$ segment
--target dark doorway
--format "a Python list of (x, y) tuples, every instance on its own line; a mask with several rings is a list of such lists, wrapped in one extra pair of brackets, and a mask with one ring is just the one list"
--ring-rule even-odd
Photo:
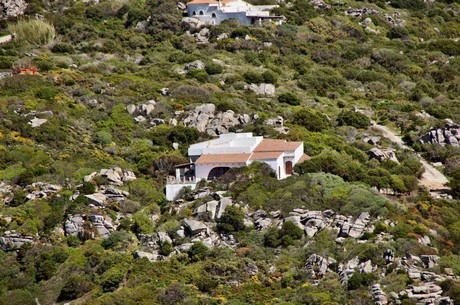
[(287, 161), (285, 164), (286, 171), (286, 175), (292, 175), (293, 170), (292, 161)]
[(212, 169), (208, 175), (207, 181), (208, 180), (213, 180), (225, 174), (230, 168), (231, 167), (216, 167)]

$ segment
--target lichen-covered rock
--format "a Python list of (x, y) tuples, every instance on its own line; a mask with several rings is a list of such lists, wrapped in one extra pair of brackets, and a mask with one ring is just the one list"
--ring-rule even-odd
[(151, 252), (139, 251), (139, 250), (134, 252), (134, 256), (137, 258), (147, 258), (150, 262), (154, 262), (158, 260), (160, 256), (157, 251)]
[(33, 244), (36, 242), (36, 238), (32, 236), (27, 236), (20, 234), (19, 234), (14, 231), (6, 231), (3, 236), (0, 237), (0, 250), (7, 251), (11, 251), (20, 249), (25, 243), (29, 243)]
[(65, 234), (80, 237), (83, 235), (84, 227), (84, 216), (79, 214), (74, 214), (76, 215), (68, 215), (68, 217), (64, 225)]
[(257, 95), (275, 96), (276, 92), (275, 86), (272, 84), (258, 84), (260, 85), (254, 84), (250, 84), (245, 86), (245, 89), (252, 91)]
[(93, 193), (95, 194), (84, 195), (84, 197), (88, 199), (90, 203), (95, 205), (96, 206), (103, 206), (107, 201), (107, 196), (101, 193)]
[(388, 299), (386, 295), (382, 289), (381, 288), (380, 284), (375, 284), (371, 286), (371, 292), (374, 302), (375, 305), (387, 305), (388, 303)]
[(188, 231), (192, 236), (202, 232), (206, 232), (208, 230), (207, 226), (203, 223), (199, 221), (192, 219), (189, 218), (184, 220), (184, 224)]
[(0, 19), (7, 19), (13, 17), (17, 17), (24, 14), (25, 11), (27, 7), (27, 5), (26, 1), (20, 0), (0, 0)]
[(449, 145), (456, 147), (459, 147), (460, 139), (460, 125), (452, 123), (446, 123), (445, 128), (433, 128), (419, 139), (419, 143), (441, 144), (442, 146)]

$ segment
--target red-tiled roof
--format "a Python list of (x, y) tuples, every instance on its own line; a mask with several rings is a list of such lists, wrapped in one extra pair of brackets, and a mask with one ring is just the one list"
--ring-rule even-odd
[(197, 159), (195, 163), (197, 164), (218, 163), (244, 163), (248, 160), (251, 155), (252, 154), (246, 153), (239, 153), (237, 154), (203, 154)]
[(301, 145), (302, 145), (302, 142), (287, 142), (286, 140), (268, 139), (263, 139), (259, 145), (254, 149), (254, 152), (267, 152), (292, 151), (296, 149)]
[(297, 163), (301, 163), (310, 159), (311, 157), (305, 154), (303, 154), (300, 158)]
[(256, 152), (254, 153), (253, 153), (250, 159), (251, 160), (260, 160), (275, 159), (279, 157), (282, 153), (283, 152)]

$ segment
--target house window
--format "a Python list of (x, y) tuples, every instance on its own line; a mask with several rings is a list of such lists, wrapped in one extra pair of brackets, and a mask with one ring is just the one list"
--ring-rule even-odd
[(292, 171), (293, 166), (292, 165), (292, 161), (288, 161), (285, 163), (286, 175), (292, 175), (293, 169)]
[(214, 13), (212, 13), (212, 18), (216, 18), (216, 14)]
[(204, 15), (204, 13), (205, 12), (201, 11), (200, 10), (199, 15)]

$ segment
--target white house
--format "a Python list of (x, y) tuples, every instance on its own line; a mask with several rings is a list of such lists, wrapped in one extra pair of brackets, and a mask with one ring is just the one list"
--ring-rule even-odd
[(279, 5), (252, 5), (242, 0), (222, 0), (218, 1), (214, 0), (193, 0), (187, 3), (187, 12), (189, 17), (192, 17), (209, 24), (220, 24), (222, 21), (230, 19), (236, 19), (243, 25), (260, 24), (264, 20), (272, 20), (281, 23), (285, 17), (281, 16), (270, 16), (270, 11)]
[(292, 174), (294, 165), (307, 159), (309, 157), (304, 154), (303, 142), (289, 142), (285, 140), (269, 139), (265, 139), (260, 136), (253, 136), (252, 133), (230, 133), (226, 134), (222, 134), (216, 139), (191, 145), (188, 150), (190, 162), (176, 167), (176, 176), (168, 178), (166, 189), (166, 196), (168, 200), (173, 200), (182, 188), (188, 186), (194, 189), (197, 182), (203, 179), (209, 181), (221, 176), (231, 168), (248, 165), (255, 161), (267, 163), (275, 172), (278, 179), (284, 179)]

